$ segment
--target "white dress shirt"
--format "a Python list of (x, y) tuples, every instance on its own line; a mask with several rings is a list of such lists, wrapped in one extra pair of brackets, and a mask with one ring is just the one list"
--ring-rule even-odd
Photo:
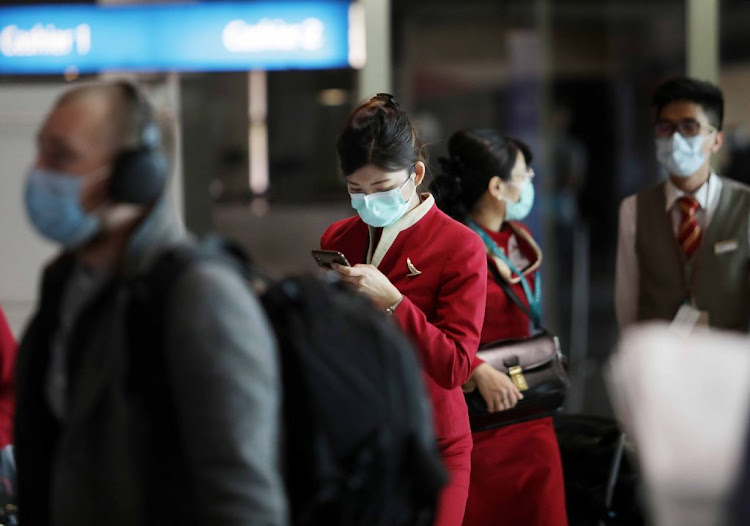
[[(637, 193), (624, 199), (620, 206), (616, 263), (615, 290), (615, 307), (618, 324), (621, 329), (634, 323), (637, 317), (639, 270), (635, 248), (636, 234)], [(705, 183), (692, 195), (701, 207), (695, 212), (695, 218), (702, 231), (707, 227), (718, 204), (722, 182), (716, 174), (711, 173)], [(676, 239), (681, 219), (681, 212), (676, 203), (679, 198), (689, 194), (676, 187), (668, 178), (665, 185), (665, 211), (671, 211), (673, 229)]]

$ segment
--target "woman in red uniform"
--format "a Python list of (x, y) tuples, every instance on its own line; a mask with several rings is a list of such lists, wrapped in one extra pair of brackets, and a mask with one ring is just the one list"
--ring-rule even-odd
[[(540, 298), (539, 271), (542, 253), (529, 232), (519, 221), (525, 218), (533, 203), (532, 171), (528, 166), (532, 158), (529, 148), (519, 141), (501, 136), (493, 130), (468, 130), (455, 133), (449, 140), (449, 158), (443, 160), (443, 172), (436, 180), (439, 207), (474, 229), (486, 243), (482, 250), (488, 265), (495, 265), (500, 277), (510, 284), (513, 290), (535, 316), (539, 315)], [(551, 418), (543, 418), (473, 434), (474, 446), (472, 454), (471, 483), (463, 526), (567, 526), (562, 469), (558, 445)], [(486, 311), (480, 343), (509, 338), (520, 338), (530, 336), (530, 317), (506, 295), (491, 273), (488, 278)], [(475, 358), (470, 379), (464, 390), (479, 389), (491, 412), (512, 408), (521, 395), (508, 376)]]
[(432, 195), (417, 190), (425, 175), (423, 146), (409, 120), (390, 95), (380, 94), (354, 109), (339, 135), (337, 146), (340, 164), (357, 215), (331, 225), (322, 236), (321, 248), (342, 251), (353, 267), (334, 266), (342, 278), (356, 287), (396, 321), (418, 350), (432, 403), (438, 445), (451, 479), (440, 496), (435, 524), (439, 526), (459, 526), (462, 521), (468, 492), (471, 451), (471, 433), (461, 387), (468, 379), (480, 336), (487, 282), (487, 269), (481, 240), (470, 229), (445, 215), (436, 207)]

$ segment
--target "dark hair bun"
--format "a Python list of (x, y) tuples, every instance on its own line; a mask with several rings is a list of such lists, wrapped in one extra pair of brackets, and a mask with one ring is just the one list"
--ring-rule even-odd
[(434, 195), (438, 207), (450, 216), (457, 219), (462, 220), (468, 212), (463, 202), (463, 188), (461, 175), (463, 168), (461, 161), (455, 158), (450, 158), (442, 157), (438, 159), (440, 166), (440, 172), (434, 176), (432, 184), (430, 186), (430, 192)]
[(341, 170), (347, 176), (364, 166), (370, 164), (387, 171), (396, 171), (409, 168), (417, 162), (425, 160), (424, 145), (419, 139), (416, 132), (407, 115), (399, 106), (391, 94), (380, 93), (363, 103), (352, 112), (342, 128), (338, 138), (337, 145)]
[(519, 151), (523, 155), (527, 163), (531, 162), (532, 156), (528, 147), (520, 141), (500, 135), (496, 130), (488, 129), (460, 130), (451, 136), (448, 143), (449, 159), (441, 159), (442, 172), (435, 179), (435, 183), (432, 187), (439, 207), (456, 219), (463, 220), (476, 203), (488, 189), (490, 180), (496, 176), (508, 181)]

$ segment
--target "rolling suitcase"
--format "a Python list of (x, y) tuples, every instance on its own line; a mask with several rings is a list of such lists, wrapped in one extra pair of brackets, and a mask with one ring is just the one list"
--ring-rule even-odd
[(637, 469), (631, 458), (626, 454), (627, 438), (614, 420), (590, 415), (561, 414), (555, 417), (555, 427), (560, 448), (565, 482), (566, 502), (570, 526), (642, 526), (646, 524), (639, 496)]

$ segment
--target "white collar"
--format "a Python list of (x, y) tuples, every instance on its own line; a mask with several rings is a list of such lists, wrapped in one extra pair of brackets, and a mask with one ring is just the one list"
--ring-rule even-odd
[(434, 197), (428, 193), (421, 194), (422, 202), (391, 225), (384, 227), (377, 245), (377, 248), (373, 251), (375, 228), (368, 225), (370, 242), (368, 252), (367, 261), (376, 267), (378, 267), (388, 250), (392, 245), (400, 232), (409, 228), (415, 224), (425, 216), (435, 203)]
[(718, 192), (721, 188), (722, 184), (720, 178), (712, 171), (706, 181), (692, 194), (685, 192), (680, 189), (672, 182), (671, 178), (667, 178), (665, 186), (665, 211), (671, 210), (679, 198), (687, 195), (695, 198), (702, 210), (706, 210), (713, 201)]

